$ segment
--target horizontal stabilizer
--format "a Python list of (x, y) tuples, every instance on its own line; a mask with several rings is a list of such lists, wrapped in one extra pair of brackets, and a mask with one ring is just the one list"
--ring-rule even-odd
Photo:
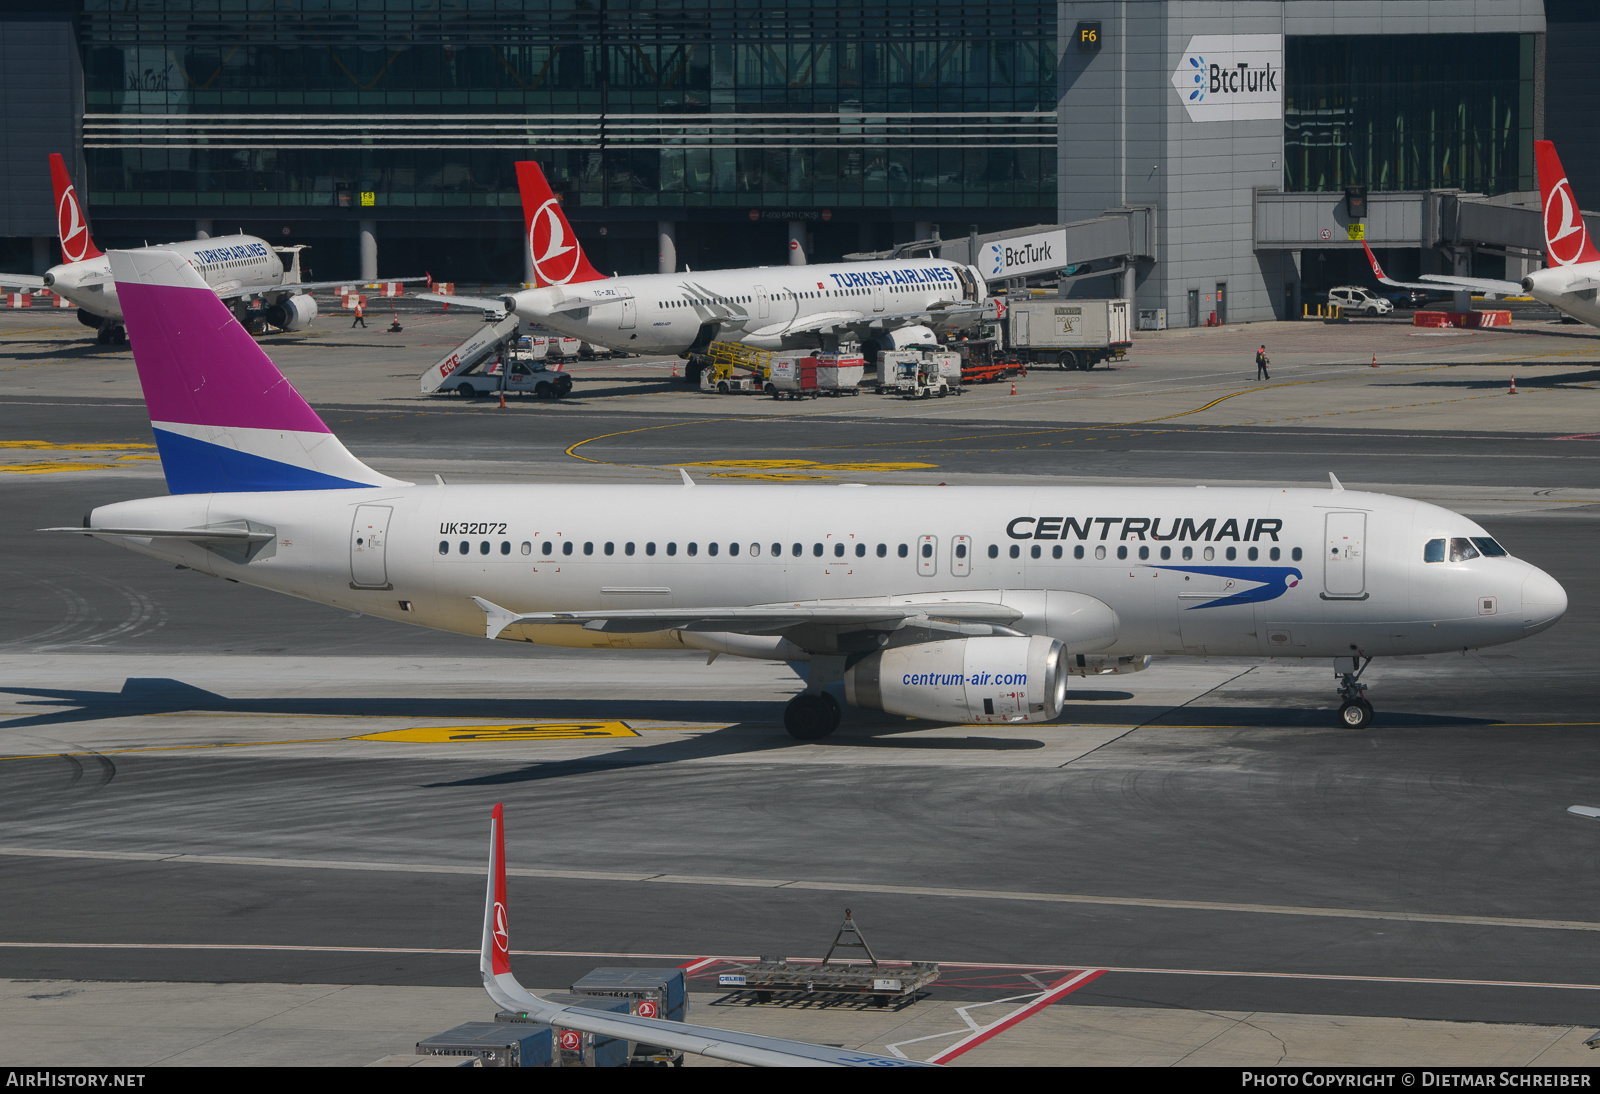
[(165, 529), (126, 527), (54, 527), (35, 530), (41, 532), (54, 532), (146, 538), (166, 538), (187, 540), (192, 542), (245, 543), (265, 542), (275, 538), (276, 531), (220, 528)]

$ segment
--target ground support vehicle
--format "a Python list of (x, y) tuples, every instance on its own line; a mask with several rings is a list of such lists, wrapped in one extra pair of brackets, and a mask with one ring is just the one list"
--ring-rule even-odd
[(1390, 301), (1367, 289), (1357, 286), (1339, 286), (1329, 290), (1327, 295), (1329, 304), (1336, 306), (1347, 314), (1358, 314), (1371, 318), (1388, 314), (1394, 311), (1395, 305)]
[(421, 394), (458, 394), (465, 398), (492, 395), (502, 391), (521, 394), (532, 393), (537, 397), (559, 399), (570, 393), (573, 383), (571, 375), (555, 367), (548, 367), (536, 338), (519, 334), (519, 320), (514, 316), (486, 323), (420, 376)]
[(963, 337), (949, 343), (947, 349), (960, 357), (960, 380), (961, 384), (986, 383), (1026, 374), (1026, 363), (1005, 351), (998, 337)]
[[(954, 391), (958, 395), (962, 389), (958, 386), (953, 388), (940, 372), (940, 363), (927, 359), (919, 352), (914, 360), (896, 360), (891, 363), (892, 373), (880, 386), (880, 393), (895, 395), (905, 398), (927, 398), (935, 396), (942, 398)], [(908, 354), (913, 351), (897, 351)]]
[(711, 344), (702, 360), (699, 375), (699, 390), (721, 394), (745, 393), (752, 394), (768, 393), (769, 379), (774, 353), (758, 349), (739, 343), (717, 342)]
[(1131, 343), (1131, 304), (1127, 299), (1066, 299), (1020, 300), (1008, 302), (1003, 318), (990, 325), (998, 328), (1005, 348), (1013, 358), (1028, 364), (1055, 364), (1064, 369), (1088, 370), (1101, 361), (1124, 358)]

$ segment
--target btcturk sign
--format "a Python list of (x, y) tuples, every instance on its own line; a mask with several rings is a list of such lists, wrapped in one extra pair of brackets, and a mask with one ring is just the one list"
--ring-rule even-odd
[(1192, 37), (1173, 71), (1172, 82), (1191, 120), (1196, 122), (1280, 119), (1283, 115), (1283, 42), (1281, 33), (1249, 35), (1197, 35)]

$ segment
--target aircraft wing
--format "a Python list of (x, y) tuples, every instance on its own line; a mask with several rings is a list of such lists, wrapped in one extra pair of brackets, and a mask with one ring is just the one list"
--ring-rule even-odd
[(471, 598), (486, 615), (486, 638), (494, 639), (509, 627), (521, 625), (572, 625), (595, 631), (641, 633), (668, 630), (728, 632), (747, 634), (772, 634), (807, 624), (830, 626), (859, 626), (893, 631), (912, 624), (959, 630), (968, 624), (979, 634), (990, 634), (995, 626), (1005, 627), (1022, 617), (1021, 610), (998, 603), (929, 602), (892, 604), (887, 597), (875, 602), (802, 602), (784, 605), (712, 608), (659, 608), (530, 613), (514, 613), (478, 596)]
[(836, 326), (861, 323), (867, 321), (870, 317), (860, 311), (837, 311), (810, 316), (791, 322), (780, 322), (746, 332), (749, 336), (760, 337), (772, 337), (783, 334), (809, 332)]
[(489, 866), (480, 958), (480, 970), (486, 992), (497, 1005), (548, 1025), (661, 1046), (753, 1066), (868, 1067), (912, 1067), (937, 1066), (868, 1052), (683, 1023), (551, 1003), (522, 987), (510, 970), (508, 902), (505, 878), (503, 807), (497, 803), (492, 813)]
[(26, 290), (42, 290), (46, 287), (42, 277), (30, 275), (0, 273), (0, 287), (14, 287)]
[(1457, 289), (1475, 291), (1487, 296), (1498, 297), (1526, 295), (1520, 283), (1488, 279), (1464, 278), (1440, 275), (1421, 275), (1420, 282), (1410, 283), (1398, 281), (1388, 277), (1383, 271), (1369, 245), (1363, 239), (1363, 246), (1374, 274), (1378, 281), (1392, 287), (1436, 291), (1447, 289)]
[(376, 282), (354, 281), (347, 279), (332, 281), (265, 283), (231, 286), (225, 290), (219, 289), (218, 295), (225, 299), (240, 296), (247, 296), (273, 292), (287, 292), (298, 294), (323, 289), (365, 285), (379, 283), (405, 283), (427, 281), (425, 275), (405, 278), (388, 278), (380, 279)]
[(507, 309), (504, 299), (496, 299), (426, 293), (415, 294), (415, 299), (446, 304), (457, 304), (477, 310), (505, 313)]

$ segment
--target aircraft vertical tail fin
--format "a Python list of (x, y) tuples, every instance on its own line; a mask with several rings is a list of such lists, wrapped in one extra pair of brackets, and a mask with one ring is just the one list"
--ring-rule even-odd
[(1548, 266), (1566, 266), (1582, 262), (1600, 261), (1600, 255), (1590, 238), (1575, 196), (1552, 141), (1535, 141), (1535, 148)]
[(58, 223), (58, 231), (63, 263), (67, 264), (100, 257), (103, 253), (92, 241), (87, 221), (62, 156), (52, 152), (49, 157)]
[(538, 287), (572, 284), (605, 279), (588, 261), (555, 195), (538, 164), (532, 161), (518, 161), (516, 170), (524, 213), (526, 235)]
[(185, 258), (169, 249), (110, 251), (109, 259), (168, 488), (173, 494), (350, 488), (407, 485), (371, 470), (344, 447)]

